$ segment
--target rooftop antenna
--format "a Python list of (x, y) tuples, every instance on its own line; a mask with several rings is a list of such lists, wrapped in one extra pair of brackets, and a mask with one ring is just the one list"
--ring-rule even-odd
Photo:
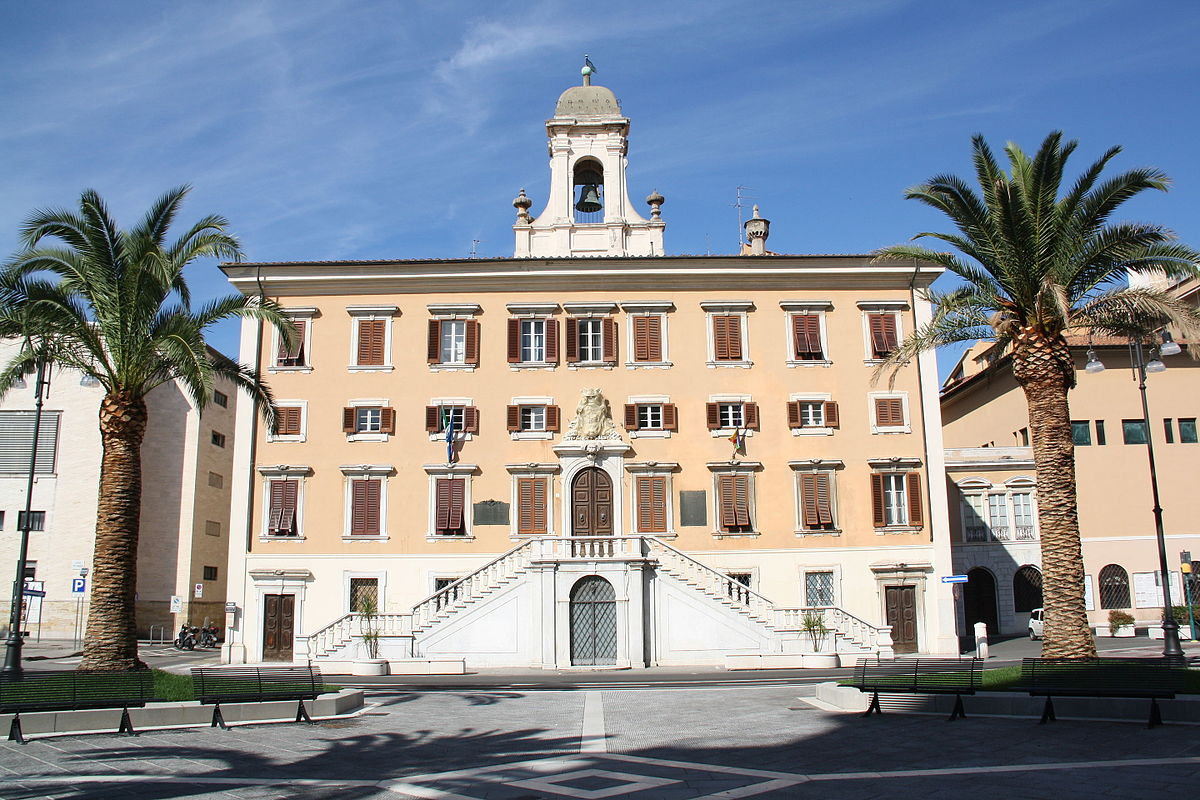
[(740, 254), (743, 246), (746, 242), (744, 236), (743, 210), (744, 206), (743, 200), (754, 199), (753, 196), (743, 195), (743, 191), (753, 190), (749, 187), (739, 185), (735, 188), (736, 194), (736, 201), (733, 205), (738, 209), (738, 244), (736, 252)]
[(474, 259), (478, 258), (477, 250), (477, 246), (484, 240), (474, 239), (473, 238), (469, 256), (470, 259)]

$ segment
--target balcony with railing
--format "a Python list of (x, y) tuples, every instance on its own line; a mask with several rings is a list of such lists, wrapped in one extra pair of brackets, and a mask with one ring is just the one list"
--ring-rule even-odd
[(976, 525), (965, 526), (965, 542), (1000, 542), (1023, 541), (1037, 541), (1036, 527), (1032, 525), (1002, 526)]

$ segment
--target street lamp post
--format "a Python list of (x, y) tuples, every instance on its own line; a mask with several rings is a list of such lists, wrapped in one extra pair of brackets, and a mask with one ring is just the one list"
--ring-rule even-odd
[(37, 364), (35, 390), (35, 409), (24, 517), (19, 526), (21, 535), (18, 558), (14, 576), (9, 628), (4, 663), (0, 673), (18, 680), (22, 674), (21, 656), (23, 641), (21, 630), (21, 611), (23, 606), (24, 572), (28, 554), (29, 535), (32, 524), (32, 498), (35, 480), (38, 446), (45, 388), (48, 384), (47, 367), (45, 358), (39, 358)]

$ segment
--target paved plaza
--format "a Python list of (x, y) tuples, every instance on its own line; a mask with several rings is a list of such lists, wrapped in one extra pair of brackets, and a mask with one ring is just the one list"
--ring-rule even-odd
[(805, 700), (812, 686), (785, 686), (553, 691), (449, 691), (378, 693), (359, 716), (312, 725), (257, 725), (223, 731), (206, 728), (141, 733), (137, 738), (102, 735), (40, 739), (26, 745), (0, 742), (0, 798), (424, 798), (498, 800), (733, 798), (1059, 798), (1191, 796), (1200, 780), (1200, 727), (1168, 726), (1150, 730), (1136, 723), (1062, 721), (1039, 727), (1034, 720), (972, 717), (952, 724), (933, 716), (889, 714), (869, 719), (817, 709)]

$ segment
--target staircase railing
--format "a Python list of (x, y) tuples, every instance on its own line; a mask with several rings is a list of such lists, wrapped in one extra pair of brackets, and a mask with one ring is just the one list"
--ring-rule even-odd
[(476, 597), (489, 587), (513, 576), (521, 568), (528, 565), (534, 545), (541, 540), (526, 540), (464, 577), (459, 579), (417, 603), (412, 610), (413, 628), (421, 628), (434, 621), (443, 610)]
[(884, 647), (891, 649), (891, 626), (875, 626), (837, 607), (800, 607), (796, 608), (775, 608), (774, 622), (778, 630), (798, 631), (804, 629), (804, 615), (818, 615), (829, 631), (843, 634), (851, 643), (876, 651)]
[(742, 606), (767, 626), (773, 624), (775, 607), (772, 602), (739, 581), (694, 559), (661, 540), (645, 537), (648, 544), (649, 551), (658, 557), (661, 564), (668, 570), (714, 594), (727, 598), (735, 604)]
[(345, 614), (318, 630), (310, 634), (297, 636), (298, 650), (306, 651), (309, 658), (317, 658), (328, 654), (349, 643), (367, 627), (383, 636), (400, 636), (412, 634), (411, 615), (406, 613), (381, 613), (372, 615), (370, 623), (363, 622), (363, 615), (357, 612), (351, 612)]

